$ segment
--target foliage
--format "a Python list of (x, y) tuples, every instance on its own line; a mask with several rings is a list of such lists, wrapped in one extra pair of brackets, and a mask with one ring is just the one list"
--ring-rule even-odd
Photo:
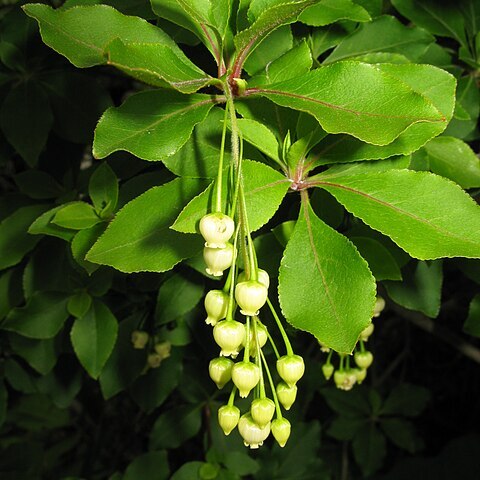
[[(470, 361), (480, 357), (474, 345), (479, 334), (480, 183), (479, 134), (480, 10), (476, 1), (336, 0), (177, 0), (68, 0), (46, 3), (12, 2), (0, 12), (0, 161), (3, 194), (0, 203), (0, 471), (4, 479), (215, 479), (399, 478), (414, 473), (417, 460), (436, 467), (450, 451), (446, 440), (468, 431), (476, 418)], [(218, 409), (229, 400), (208, 378), (208, 363), (218, 350), (205, 319), (204, 294), (214, 289), (234, 290), (235, 264), (225, 283), (205, 271), (201, 222), (211, 212), (226, 212), (241, 228), (233, 243), (239, 247), (238, 264), (250, 282), (260, 279), (256, 263), (270, 275), (269, 304), (260, 314), (273, 340), (262, 350), (271, 364), (279, 351), (304, 356), (306, 377), (298, 382), (298, 399), (288, 413), (293, 431), (285, 449), (268, 441), (258, 454), (248, 455), (237, 432), (225, 437), (216, 420)], [(462, 406), (441, 435), (451, 393), (467, 387)], [(374, 365), (363, 368), (359, 359), (367, 347), (375, 353)], [(438, 339), (415, 329), (415, 325), (439, 333)], [(444, 339), (470, 360), (444, 348)], [(478, 450), (478, 437), (470, 436), (469, 449)], [(280, 309), (290, 326), (285, 328), (275, 312)], [(443, 370), (430, 378), (432, 363)], [(251, 320), (256, 339), (261, 324)], [(326, 384), (332, 373), (338, 390)], [(236, 403), (245, 413), (247, 400)]]

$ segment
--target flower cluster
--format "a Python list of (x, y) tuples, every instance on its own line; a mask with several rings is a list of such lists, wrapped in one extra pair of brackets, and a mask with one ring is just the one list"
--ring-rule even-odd
[(171, 353), (171, 343), (167, 341), (159, 341), (156, 337), (152, 338), (149, 333), (143, 330), (134, 330), (131, 335), (131, 342), (134, 349), (142, 350), (148, 347), (147, 363), (144, 371), (146, 371), (150, 368), (157, 368), (161, 365), (162, 361), (169, 357)]
[[(223, 290), (210, 290), (205, 297), (206, 324), (213, 327), (213, 337), (220, 349), (219, 356), (209, 362), (209, 375), (220, 390), (232, 381), (233, 385), (228, 403), (219, 408), (218, 421), (225, 434), (229, 435), (237, 426), (246, 446), (257, 449), (271, 433), (281, 447), (285, 446), (291, 431), (290, 423), (282, 414), (282, 405), (285, 410), (289, 410), (296, 398), (298, 380), (303, 376), (305, 368), (302, 357), (294, 354), (290, 343), (277, 314), (268, 300), (269, 274), (256, 266), (256, 259), (249, 258), (248, 270), (238, 273), (236, 267), (236, 237), (233, 245), (228, 242), (234, 233), (234, 221), (226, 215), (217, 213), (204, 216), (200, 224), (200, 231), (205, 240), (204, 257), (207, 267), (207, 273), (218, 276), (230, 268)], [(265, 324), (259, 319), (260, 311), (268, 303), (273, 316), (284, 340), (287, 354), (280, 356)], [(262, 348), (270, 341), (277, 356), (276, 371), (280, 379), (276, 387)], [(242, 398), (252, 397), (249, 411), (242, 414), (234, 402), (237, 394)], [(267, 397), (267, 380), (271, 391)]]
[[(332, 377), (337, 388), (347, 391), (352, 389), (355, 384), (361, 384), (366, 378), (368, 368), (372, 365), (374, 357), (372, 353), (366, 350), (365, 345), (368, 341), (374, 330), (374, 325), (372, 321), (360, 334), (356, 350), (353, 355), (353, 358), (356, 366), (352, 367), (350, 364), (350, 357), (340, 353), (339, 367), (336, 370), (332, 362), (332, 356), (333, 352), (327, 346), (320, 344), (322, 352), (328, 353), (327, 361), (322, 365), (322, 371), (326, 381)], [(379, 296), (376, 301), (373, 317), (375, 318), (379, 317), (385, 306), (385, 300)]]

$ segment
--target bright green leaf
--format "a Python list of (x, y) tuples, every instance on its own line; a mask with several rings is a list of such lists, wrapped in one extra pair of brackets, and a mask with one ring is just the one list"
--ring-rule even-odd
[(308, 25), (317, 26), (324, 26), (340, 20), (350, 20), (356, 22), (367, 22), (371, 20), (369, 13), (361, 6), (356, 4), (350, 0), (323, 0), (308, 8), (300, 15), (298, 20)]
[(117, 336), (118, 325), (115, 317), (106, 305), (97, 300), (94, 300), (91, 307), (85, 315), (76, 319), (71, 330), (71, 341), (76, 354), (80, 362), (89, 374), (94, 380), (98, 378), (114, 347)]
[(29, 4), (23, 7), (26, 14), (38, 21), (43, 41), (57, 52), (65, 56), (77, 67), (88, 67), (106, 62), (105, 51), (106, 46), (115, 38), (119, 38), (123, 41), (133, 42), (158, 43), (173, 46), (174, 42), (160, 29), (150, 24), (145, 20), (137, 17), (127, 16), (107, 5), (79, 6), (67, 10), (59, 9), (55, 10), (46, 5), (38, 4)]
[(68, 203), (53, 208), (42, 214), (32, 222), (28, 229), (28, 233), (35, 235), (48, 235), (60, 238), (67, 241), (71, 241), (75, 234), (75, 231), (56, 225), (52, 222), (56, 214), (68, 204)]
[(410, 126), (418, 122), (446, 125), (446, 119), (431, 102), (400, 80), (386, 73), (381, 65), (374, 65), (348, 61), (339, 62), (314, 70), (303, 76), (263, 88), (254, 89), (255, 93), (267, 97), (277, 104), (306, 112), (316, 117), (324, 129), (330, 133), (347, 133), (364, 141), (378, 145), (389, 144)]
[(67, 309), (68, 296), (63, 293), (51, 292), (35, 292), (24, 307), (18, 307), (10, 311), (6, 319), (1, 325), (2, 329), (15, 332), (29, 338), (40, 339), (48, 339), (53, 337), (59, 332), (69, 315)]
[(325, 345), (339, 352), (348, 353), (352, 351), (362, 330), (371, 320), (375, 298), (375, 281), (365, 261), (359, 254), (355, 247), (343, 236), (322, 222), (309, 206), (303, 206), (293, 234), (286, 248), (281, 264), (279, 278), (279, 295), (281, 307), (286, 319), (296, 328), (310, 332)]
[(328, 191), (350, 212), (361, 219), (371, 227), (387, 235), (412, 256), (423, 260), (459, 256), (474, 258), (480, 257), (480, 208), (459, 186), (443, 178), (429, 173), (395, 169), (379, 173), (368, 173), (352, 175), (321, 175), (320, 186)]
[(91, 205), (81, 201), (73, 202), (65, 206), (58, 211), (51, 222), (61, 227), (75, 230), (79, 230), (92, 227), (102, 221), (100, 217), (96, 213), (94, 209)]
[(94, 245), (87, 255), (87, 261), (111, 266), (123, 272), (149, 271), (166, 271), (182, 260), (191, 256), (201, 250), (202, 244), (201, 239), (190, 235), (179, 234), (169, 228), (184, 206), (204, 185), (200, 180), (188, 179), (176, 179), (168, 184), (150, 189), (142, 195), (129, 203), (120, 210), (105, 232)]
[(176, 92), (157, 90), (151, 90), (138, 93), (129, 97), (120, 107), (108, 109), (101, 118), (96, 129), (93, 149), (95, 158), (103, 158), (116, 151), (125, 150), (145, 160), (158, 161), (174, 154), (189, 138), (195, 125), (203, 120), (214, 105), (215, 99), (210, 96), (198, 94), (186, 96)]
[(237, 124), (243, 139), (254, 146), (263, 153), (280, 164), (279, 151), (279, 146), (274, 134), (264, 125), (254, 120), (248, 119), (238, 119)]

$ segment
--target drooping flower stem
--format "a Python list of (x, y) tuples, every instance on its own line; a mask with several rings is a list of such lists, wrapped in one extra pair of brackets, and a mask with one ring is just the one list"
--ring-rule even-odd
[(267, 299), (267, 303), (276, 322), (281, 334), (284, 341), (287, 352), (287, 355), (294, 355), (293, 349), (287, 335), (281, 322), (272, 304), (268, 298)]
[(282, 418), (281, 408), (279, 403), (278, 398), (273, 380), (267, 362), (263, 353), (264, 352), (260, 350), (260, 355), (267, 375), (272, 393), (273, 398), (275, 405), (275, 407), (277, 418)]
[(223, 166), (224, 162), (225, 146), (227, 125), (229, 105), (228, 106), (228, 102), (225, 107), (225, 111), (223, 123), (222, 137), (220, 151), (216, 184), (216, 195), (215, 212), (222, 212), (222, 196), (223, 174)]

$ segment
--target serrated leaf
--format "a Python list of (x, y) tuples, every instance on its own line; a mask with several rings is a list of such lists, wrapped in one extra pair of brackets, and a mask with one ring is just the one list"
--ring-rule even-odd
[(279, 278), (279, 299), (285, 318), (295, 327), (312, 333), (316, 338), (329, 347), (341, 353), (351, 353), (362, 330), (370, 321), (375, 300), (375, 281), (365, 261), (359, 254), (355, 247), (343, 236), (323, 223), (315, 214), (309, 205), (303, 206), (293, 234), (286, 248), (281, 264)]
[(363, 24), (349, 36), (342, 41), (326, 59), (324, 63), (329, 63), (373, 52), (383, 52), (400, 53), (415, 62), (426, 50), (429, 45), (434, 42), (434, 37), (424, 30), (405, 26), (399, 20), (392, 16), (385, 15), (377, 18), (371, 22)]
[(314, 26), (324, 26), (340, 20), (350, 20), (356, 22), (367, 22), (371, 20), (369, 13), (360, 5), (356, 4), (350, 0), (322, 0), (319, 3), (308, 8), (299, 16), (298, 20), (303, 23)]
[(281, 163), (278, 153), (279, 153), (279, 146), (274, 134), (270, 130), (268, 127), (254, 120), (244, 118), (246, 119), (238, 119), (237, 124), (243, 139), (254, 146), (263, 153), (278, 163)]
[[(289, 187), (290, 183), (282, 174), (261, 163), (246, 160), (241, 164), (244, 178), (245, 197), (250, 231), (255, 231), (268, 222), (277, 210)], [(212, 211), (212, 203), (213, 182), (207, 189), (192, 200), (182, 211), (171, 228), (177, 231), (187, 233), (198, 233), (198, 223), (203, 216)], [(226, 202), (228, 177), (224, 174), (224, 184), (222, 190), (223, 206)]]
[(25, 255), (33, 249), (41, 238), (28, 234), (28, 229), (31, 223), (48, 208), (44, 205), (33, 205), (20, 208), (3, 220), (0, 224), (0, 270), (15, 265), (21, 261)]
[(80, 230), (85, 228), (89, 228), (101, 222), (102, 220), (96, 213), (94, 209), (91, 205), (81, 201), (73, 202), (65, 206), (57, 211), (52, 221), (54, 224), (67, 229)]
[(94, 300), (90, 308), (85, 315), (76, 319), (71, 330), (71, 341), (76, 354), (80, 362), (92, 378), (97, 379), (100, 374), (114, 347), (117, 335), (118, 325), (116, 318), (105, 304), (100, 301)]
[(53, 117), (47, 96), (42, 88), (36, 83), (32, 81), (18, 83), (6, 96), (0, 109), (0, 125), (7, 140), (27, 163), (31, 167), (35, 165), (46, 143), (53, 121)]
[(63, 293), (51, 292), (35, 292), (24, 307), (18, 307), (10, 311), (6, 319), (1, 325), (2, 329), (15, 332), (30, 338), (41, 339), (48, 339), (53, 337), (59, 332), (69, 315), (67, 309), (68, 295)]
[(138, 0), (66, 0), (60, 8), (65, 9), (75, 7), (73, 6), (99, 4), (110, 5), (121, 11), (123, 13), (127, 15), (133, 15), (149, 19), (150, 18), (154, 18), (151, 8), (148, 2), (144, 3), (143, 1), (139, 2)]
[(95, 208), (97, 214), (105, 218), (115, 211), (118, 200), (118, 180), (115, 173), (106, 162), (103, 162), (95, 171), (90, 178), (89, 185), (89, 195)]
[(318, 157), (317, 165), (335, 162), (348, 162), (362, 160), (389, 158), (394, 155), (406, 155), (419, 148), (432, 138), (438, 135), (444, 131), (447, 123), (452, 117), (455, 100), (455, 78), (445, 71), (430, 65), (405, 65), (381, 64), (376, 67), (400, 81), (405, 83), (416, 92), (431, 101), (434, 106), (444, 115), (446, 121), (438, 123), (415, 123), (410, 126), (396, 139), (388, 145), (379, 147), (362, 142), (347, 135), (328, 136), (320, 145), (316, 153)]
[(441, 304), (441, 293), (443, 281), (443, 268), (442, 261), (436, 261), (432, 262), (419, 262), (415, 265), (411, 264), (403, 270), (403, 282), (384, 282), (389, 296), (394, 302), (408, 309), (422, 312), (429, 317), (436, 318), (440, 310)]
[(106, 47), (108, 58), (107, 63), (148, 84), (159, 87), (170, 86), (183, 93), (193, 93), (209, 83), (210, 77), (189, 60), (178, 47), (156, 43), (126, 43), (117, 38)]
[(158, 161), (172, 155), (188, 140), (195, 125), (203, 121), (214, 104), (214, 99), (207, 95), (195, 94), (187, 96), (176, 92), (157, 90), (139, 92), (129, 97), (120, 107), (108, 109), (101, 118), (96, 128), (93, 148), (95, 158), (103, 158), (116, 151), (125, 150), (145, 160)]
[(446, 126), (446, 118), (433, 104), (405, 83), (384, 71), (382, 65), (374, 65), (356, 62), (346, 61), (318, 68), (298, 78), (252, 90), (252, 94), (259, 94), (268, 98), (277, 104), (306, 112), (314, 116), (328, 133), (347, 133), (363, 141), (377, 145), (388, 145), (410, 126), (417, 123), (440, 124)]
[(57, 52), (65, 56), (77, 67), (88, 67), (106, 63), (105, 48), (115, 37), (128, 42), (135, 42), (158, 43), (173, 46), (175, 45), (168, 35), (158, 28), (150, 24), (146, 20), (136, 17), (126, 16), (108, 5), (78, 6), (66, 10), (60, 9), (55, 10), (46, 5), (38, 4), (27, 4), (24, 8), (25, 13), (38, 21), (43, 41)]
[(428, 156), (430, 170), (434, 173), (444, 176), (456, 182), (463, 188), (476, 188), (480, 187), (480, 160), (475, 154), (468, 144), (457, 138), (445, 136), (441, 136), (433, 139), (423, 147)]
[(304, 9), (313, 4), (315, 0), (299, 1), (277, 5), (264, 11), (250, 27), (240, 32), (234, 37), (234, 41), (237, 52), (236, 65), (241, 67), (252, 52), (267, 35), (282, 25), (289, 24), (295, 22), (298, 16)]
[(94, 245), (87, 255), (86, 259), (92, 262), (111, 266), (123, 272), (154, 271), (159, 272), (169, 270), (180, 261), (193, 255), (202, 249), (202, 242), (199, 237), (177, 233), (169, 228), (183, 207), (193, 196), (199, 192), (204, 184), (201, 180), (187, 179), (178, 179), (159, 187), (154, 187), (132, 201), (120, 210), (105, 232)]
[(52, 221), (57, 213), (68, 204), (64, 204), (53, 208), (38, 216), (28, 228), (28, 233), (34, 235), (48, 235), (60, 238), (67, 241), (71, 241), (75, 234), (75, 231), (55, 225)]
[(378, 173), (368, 173), (340, 176), (325, 174), (319, 184), (333, 195), (350, 212), (361, 219), (371, 227), (387, 235), (396, 243), (413, 257), (423, 260), (459, 256), (473, 258), (480, 258), (480, 208), (459, 186), (448, 180), (430, 173), (396, 169)]

